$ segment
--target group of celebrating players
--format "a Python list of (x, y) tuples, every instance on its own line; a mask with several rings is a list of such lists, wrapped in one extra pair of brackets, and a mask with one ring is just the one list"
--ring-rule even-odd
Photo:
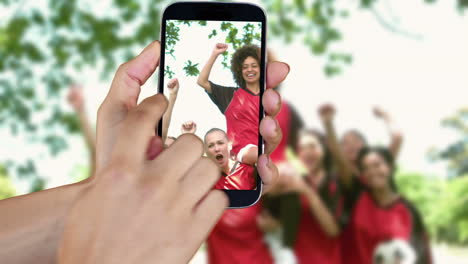
[[(325, 134), (313, 129), (306, 129), (300, 116), (290, 104), (283, 101), (280, 112), (276, 116), (282, 131), (282, 140), (270, 157), (278, 167), (281, 179), (256, 205), (242, 209), (226, 210), (207, 240), (208, 263), (257, 263), (261, 264), (280, 263), (360, 264), (411, 263), (424, 264), (432, 262), (428, 236), (418, 210), (399, 193), (395, 182), (396, 160), (402, 143), (403, 137), (388, 113), (379, 108), (373, 109), (376, 117), (381, 118), (387, 126), (391, 137), (389, 147), (370, 147), (362, 133), (356, 130), (349, 130), (339, 139), (334, 128), (335, 108), (332, 104), (321, 105), (318, 112)], [(225, 117), (227, 130), (212, 127), (204, 136), (205, 154), (219, 166), (222, 176), (213, 188), (235, 190), (251, 190), (256, 187), (255, 170), (258, 154), (258, 145), (260, 90), (260, 49), (254, 45), (246, 45), (236, 50), (232, 56), (231, 69), (237, 87), (227, 87), (213, 83), (209, 78), (211, 70), (218, 56), (227, 50), (227, 44), (218, 43), (203, 68), (197, 81)], [(169, 106), (163, 118), (163, 138), (167, 148), (177, 139), (167, 134), (179, 87), (177, 78), (167, 83)], [(182, 124), (181, 133), (195, 133), (197, 126), (193, 120)], [(287, 154), (288, 149), (299, 159), (300, 166), (293, 165)], [(273, 54), (269, 52), (267, 61), (275, 61)]]

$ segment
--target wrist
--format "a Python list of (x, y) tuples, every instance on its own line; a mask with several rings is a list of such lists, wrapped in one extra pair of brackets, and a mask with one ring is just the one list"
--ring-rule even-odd
[(169, 98), (170, 101), (175, 101), (178, 94), (177, 92), (173, 92), (175, 93), (170, 93)]

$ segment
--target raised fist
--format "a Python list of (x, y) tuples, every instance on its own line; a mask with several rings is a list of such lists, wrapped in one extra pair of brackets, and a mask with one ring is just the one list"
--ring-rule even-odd
[(184, 123), (183, 122), (181, 129), (181, 134), (190, 133), (194, 134), (196, 132), (197, 126), (195, 122), (193, 121), (188, 121)]
[(217, 43), (215, 46), (214, 51), (213, 49), (213, 54), (218, 55), (222, 54), (224, 52), (228, 49), (228, 45), (223, 43)]
[(168, 89), (170, 94), (177, 94), (179, 89), (179, 83), (177, 78), (173, 78), (175, 79), (171, 79), (167, 84), (167, 89)]
[(335, 110), (334, 106), (332, 104), (326, 103), (328, 104), (323, 104), (323, 105), (319, 107), (319, 115), (322, 122), (327, 122), (332, 121), (336, 111)]

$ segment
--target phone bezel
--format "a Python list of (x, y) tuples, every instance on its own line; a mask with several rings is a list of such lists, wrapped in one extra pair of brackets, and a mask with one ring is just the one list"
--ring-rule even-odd
[[(161, 53), (159, 67), (158, 93), (164, 93), (164, 84), (165, 50), (164, 52), (165, 44), (166, 20), (195, 20), (228, 21), (239, 21), (262, 22), (261, 44), (260, 81), (260, 96), (259, 121), (265, 116), (262, 102), (263, 94), (266, 88), (266, 65), (265, 61), (266, 55), (266, 16), (264, 11), (256, 5), (248, 3), (231, 3), (209, 2), (177, 2), (168, 6), (164, 11), (161, 20), (161, 29), (160, 33), (161, 45)], [(260, 198), (262, 191), (262, 180), (256, 172), (256, 179), (257, 185), (255, 190), (223, 190), (229, 198), (229, 208), (242, 208), (254, 205)], [(263, 139), (259, 132), (258, 145), (258, 156), (262, 155), (264, 147)], [(157, 132), (160, 137), (162, 134), (162, 118), (158, 126)]]

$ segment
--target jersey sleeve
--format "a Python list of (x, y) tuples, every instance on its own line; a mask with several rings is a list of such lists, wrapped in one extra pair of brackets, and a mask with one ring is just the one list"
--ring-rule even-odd
[(216, 104), (220, 111), (224, 114), (226, 109), (233, 98), (234, 92), (239, 88), (233, 87), (222, 86), (209, 81), (211, 89), (211, 92), (206, 91), (206, 92), (214, 104)]
[(293, 106), (289, 104), (291, 114), (290, 125), (290, 130), (288, 138), (288, 144), (292, 149), (296, 149), (298, 139), (299, 131), (304, 127), (304, 123), (302, 117), (301, 117)]

